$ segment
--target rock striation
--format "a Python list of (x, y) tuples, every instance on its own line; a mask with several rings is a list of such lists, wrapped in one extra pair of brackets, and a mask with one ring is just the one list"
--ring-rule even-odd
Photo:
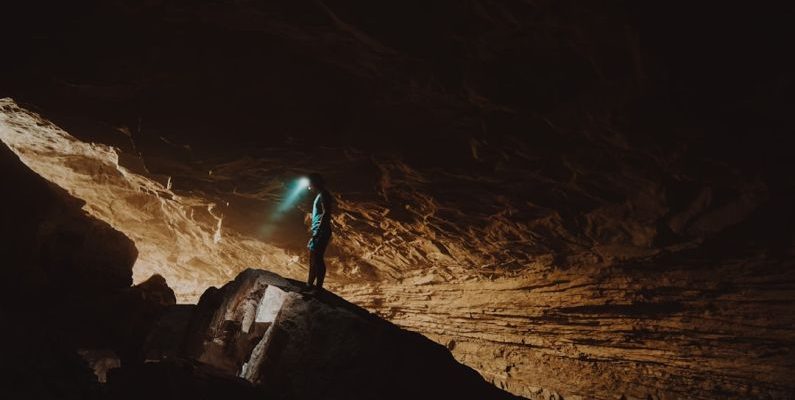
[(8, 345), (0, 358), (0, 382), (4, 397), (82, 399), (101, 394), (97, 380), (103, 380), (108, 369), (140, 359), (141, 339), (157, 319), (164, 306), (175, 302), (174, 294), (162, 278), (155, 277), (137, 286), (132, 286), (132, 267), (137, 255), (135, 243), (106, 223), (91, 217), (81, 209), (83, 203), (27, 168), (8, 147), (0, 144), (0, 180), (9, 190), (0, 203), (0, 235), (3, 266), (0, 281), (0, 315), (4, 322), (0, 338)]
[(457, 360), (478, 370), (487, 380), (511, 392), (531, 399), (543, 389), (554, 389), (566, 398), (611, 399), (622, 397), (643, 399), (788, 398), (795, 392), (791, 376), (795, 323), (792, 311), (793, 273), (789, 261), (741, 257), (720, 265), (711, 264), (708, 259), (692, 260), (670, 257), (659, 268), (648, 263), (623, 266), (600, 271), (581, 269), (516, 279), (457, 284), (391, 285), (353, 285), (340, 289), (339, 294), (404, 328), (420, 332), (449, 348)]

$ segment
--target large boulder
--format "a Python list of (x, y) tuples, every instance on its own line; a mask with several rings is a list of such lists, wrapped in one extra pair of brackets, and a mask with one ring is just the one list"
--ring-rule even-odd
[(486, 382), (473, 370), (455, 361), (448, 349), (416, 333), (403, 330), (328, 292), (309, 294), (301, 293), (301, 283), (286, 279), (268, 271), (249, 269), (219, 290), (212, 288), (205, 293), (195, 310), (186, 339), (186, 355), (230, 375), (237, 375), (258, 386), (273, 398), (296, 399), (411, 399), (434, 398), (487, 399), (515, 398)]

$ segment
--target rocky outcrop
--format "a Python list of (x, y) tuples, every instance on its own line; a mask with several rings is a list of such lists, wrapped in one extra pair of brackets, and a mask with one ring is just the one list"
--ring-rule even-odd
[(66, 190), (68, 194), (83, 201), (82, 206), (86, 213), (121, 232), (135, 243), (138, 253), (132, 273), (135, 282), (140, 283), (157, 274), (167, 280), (181, 302), (195, 302), (208, 286), (220, 286), (233, 279), (245, 266), (265, 263), (278, 272), (288, 274), (293, 257), (271, 244), (243, 237), (223, 227), (224, 214), (221, 203), (185, 193), (177, 194), (171, 190), (168, 177), (149, 174), (135, 155), (121, 153), (118, 148), (97, 143), (83, 142), (36, 113), (22, 107), (9, 98), (1, 98), (0, 103), (0, 140), (10, 147), (28, 167), (49, 181)]
[(98, 394), (97, 378), (102, 379), (109, 368), (119, 365), (119, 361), (132, 362), (140, 358), (141, 339), (157, 318), (164, 304), (174, 304), (174, 296), (163, 280), (155, 278), (132, 288), (132, 269), (137, 253), (134, 242), (105, 223), (89, 216), (81, 208), (82, 202), (42, 178), (26, 167), (8, 147), (0, 145), (0, 182), (8, 189), (0, 206), (0, 240), (2, 244), (3, 275), (0, 280), (0, 314), (3, 320), (2, 341), (7, 344), (0, 359), (0, 379), (4, 397), (84, 399)]
[(475, 371), (455, 361), (447, 349), (416, 333), (403, 330), (328, 292), (312, 294), (300, 293), (301, 284), (266, 271), (249, 269), (243, 272), (232, 282), (219, 289), (209, 288), (196, 307), (186, 335), (186, 355), (232, 376), (237, 375), (258, 386), (272, 398), (283, 399), (428, 399), (435, 398), (484, 399), (516, 398), (486, 383)]
[[(2, 257), (7, 267), (3, 269), (7, 275), (2, 279), (3, 295), (13, 299), (25, 295), (33, 288), (62, 290), (74, 287), (73, 293), (80, 294), (121, 289), (132, 285), (132, 267), (137, 255), (134, 243), (121, 233), (113, 229), (106, 223), (87, 216), (81, 209), (83, 202), (69, 195), (62, 189), (53, 185), (26, 167), (8, 147), (0, 144), (0, 162), (3, 184), (8, 194), (3, 196), (0, 210), (3, 223), (0, 227), (0, 234), (4, 243)], [(30, 301), (40, 301), (43, 299), (34, 297)]]

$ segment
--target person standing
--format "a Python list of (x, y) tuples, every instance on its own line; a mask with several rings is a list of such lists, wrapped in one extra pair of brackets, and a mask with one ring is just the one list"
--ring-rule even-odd
[(308, 175), (309, 183), (308, 190), (313, 193), (317, 193), (313, 203), (312, 211), (311, 236), (307, 246), (309, 250), (309, 271), (307, 283), (307, 289), (322, 289), (326, 272), (326, 268), (324, 260), (324, 254), (332, 235), (331, 220), (333, 204), (333, 198), (326, 188), (325, 181), (321, 175), (316, 173), (313, 173)]

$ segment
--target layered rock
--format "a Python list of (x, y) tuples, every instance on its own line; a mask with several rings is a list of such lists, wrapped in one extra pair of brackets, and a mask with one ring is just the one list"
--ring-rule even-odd
[(643, 399), (788, 398), (795, 390), (790, 377), (792, 370), (792, 346), (795, 336), (792, 308), (793, 273), (790, 261), (740, 257), (729, 264), (715, 265), (707, 260), (689, 261), (671, 257), (661, 268), (646, 264), (628, 265), (605, 271), (581, 269), (520, 278), (458, 284), (386, 285), (353, 285), (339, 290), (341, 295), (408, 329), (418, 331), (449, 347), (459, 361), (478, 370), (497, 386), (530, 398), (543, 389), (554, 389), (566, 398), (613, 399), (623, 396)]
[(13, 298), (32, 288), (57, 288), (74, 287), (76, 292), (88, 292), (105, 291), (129, 287), (132, 283), (132, 266), (138, 253), (133, 242), (104, 222), (87, 216), (81, 209), (83, 202), (69, 195), (62, 189), (48, 182), (24, 165), (6, 145), (1, 145), (0, 150), (4, 186), (8, 191), (8, 195), (2, 198), (2, 218), (3, 258), (7, 264), (3, 294)]
[(28, 169), (8, 147), (0, 144), (0, 173), (8, 194), (3, 196), (0, 208), (0, 239), (2, 243), (3, 275), (0, 281), (0, 312), (5, 322), (1, 337), (6, 344), (0, 364), (3, 395), (22, 398), (86, 398), (100, 394), (97, 379), (103, 379), (108, 369), (119, 365), (119, 361), (132, 362), (138, 359), (142, 342), (141, 338), (158, 317), (164, 304), (174, 304), (174, 295), (162, 279), (155, 278), (141, 285), (132, 287), (132, 268), (137, 252), (133, 242), (104, 222), (91, 217), (80, 208), (84, 204)]

